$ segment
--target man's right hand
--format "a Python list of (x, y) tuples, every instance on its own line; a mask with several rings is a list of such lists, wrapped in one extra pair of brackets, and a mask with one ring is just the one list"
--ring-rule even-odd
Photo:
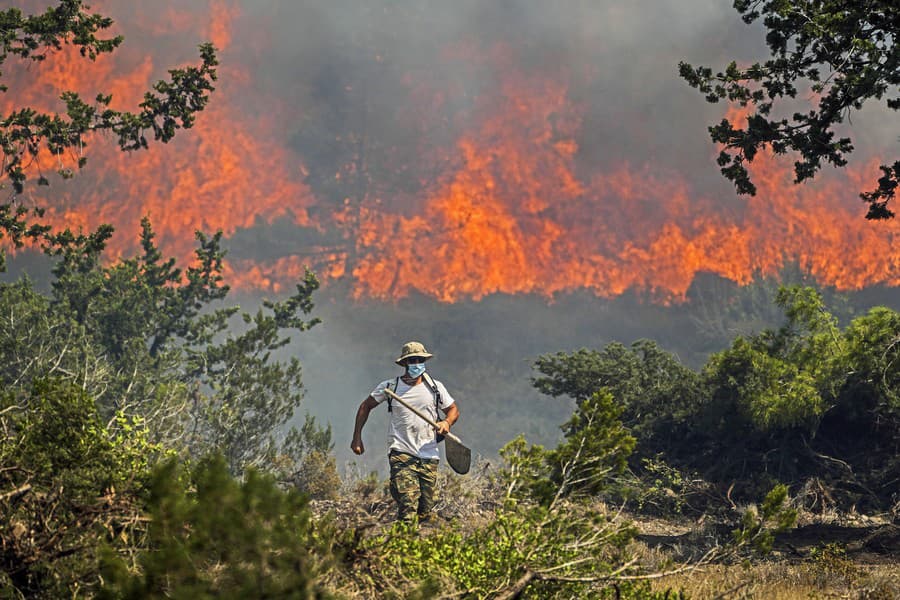
[(360, 455), (364, 453), (365, 449), (361, 439), (354, 439), (351, 443), (351, 449), (355, 454)]

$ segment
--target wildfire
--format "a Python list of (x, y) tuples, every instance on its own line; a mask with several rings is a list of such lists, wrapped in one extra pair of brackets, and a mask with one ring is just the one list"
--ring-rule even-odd
[[(56, 54), (43, 64), (3, 75), (11, 90), (0, 102), (4, 113), (16, 105), (58, 110), (52, 100), (70, 88), (89, 98), (101, 91), (113, 93), (115, 108), (133, 109), (164, 66), (189, 63), (193, 44), (212, 39), (224, 56), (218, 89), (193, 129), (147, 151), (123, 154), (106, 138), (88, 139), (88, 171), (70, 183), (29, 192), (55, 226), (86, 230), (108, 222), (119, 230), (111, 248), (117, 256), (134, 250), (140, 218), (149, 215), (164, 252), (188, 261), (194, 246), (193, 232), (222, 230), (226, 236), (283, 220), (313, 231), (337, 230), (341, 244), (308, 243), (269, 259), (238, 258), (225, 263), (226, 276), (233, 287), (279, 291), (299, 279), (308, 264), (327, 282), (350, 277), (355, 298), (397, 299), (415, 292), (447, 302), (497, 293), (554, 295), (583, 288), (608, 298), (632, 289), (646, 291), (661, 302), (681, 301), (698, 272), (711, 272), (745, 285), (757, 274), (776, 274), (787, 260), (797, 260), (822, 283), (846, 290), (877, 284), (900, 286), (900, 220), (867, 223), (852, 200), (874, 177), (877, 161), (861, 169), (848, 169), (827, 181), (795, 187), (789, 163), (761, 154), (751, 166), (759, 194), (742, 200), (742, 208), (724, 211), (719, 200), (704, 195), (683, 174), (625, 160), (589, 167), (579, 162), (579, 143), (586, 125), (582, 107), (570, 99), (571, 74), (517, 66), (516, 54), (501, 44), (483, 53), (500, 74), (467, 109), (472, 117), (433, 163), (442, 166), (437, 176), (409, 173), (422, 184), (412, 197), (382, 201), (385, 192), (338, 204), (307, 184), (301, 149), (291, 148), (287, 126), (303, 116), (304, 106), (289, 106), (259, 87), (245, 46), (232, 51), (243, 40), (242, 13), (237, 3), (212, 0), (194, 11), (177, 2), (154, 3), (154, 15), (117, 0), (107, 0), (94, 8), (118, 19), (127, 12), (130, 19), (123, 50), (92, 63), (69, 51)], [(442, 110), (447, 89), (431, 94), (418, 88), (408, 95), (427, 112)], [(51, 171), (78, 158), (44, 156), (38, 167)], [(476, 60), (467, 53), (456, 53), (455, 60)], [(415, 117), (425, 128), (430, 119)], [(130, 29), (141, 24), (138, 36)]]
[[(36, 205), (49, 207), (45, 216), (55, 227), (88, 231), (103, 223), (112, 223), (120, 233), (111, 239), (110, 250), (118, 256), (134, 250), (141, 218), (149, 215), (163, 250), (189, 262), (194, 246), (194, 231), (223, 231), (226, 236), (259, 223), (290, 217), (297, 225), (308, 225), (307, 207), (312, 203), (311, 193), (296, 174), (298, 164), (279, 139), (286, 110), (266, 99), (266, 110), (249, 113), (239, 101), (247, 101), (245, 84), (253, 79), (247, 67), (231, 62), (219, 70), (221, 83), (207, 110), (199, 115), (195, 127), (164, 146), (157, 144), (144, 151), (122, 154), (109, 139), (96, 136), (87, 140), (89, 161), (86, 173), (67, 184), (29, 191)], [(100, 89), (113, 94), (113, 108), (133, 110), (155, 80), (162, 77), (155, 62), (168, 66), (190, 62), (192, 48), (181, 43), (174, 48), (185, 51), (176, 58), (154, 50), (153, 54), (135, 59), (133, 51), (102, 56), (92, 64), (69, 47), (38, 65), (13, 75), (15, 95), (3, 99), (5, 112), (13, 106), (28, 105), (44, 110), (60, 108), (50, 101), (65, 90), (74, 90), (91, 99)], [(213, 40), (227, 56), (233, 20), (239, 16), (237, 6), (213, 0), (201, 14), (168, 8), (164, 13), (166, 28), (152, 32), (168, 40), (189, 33)], [(78, 157), (45, 157), (40, 162), (41, 171), (73, 166)], [(263, 275), (256, 282), (245, 276), (240, 280), (249, 286), (264, 283)], [(97, 11), (113, 10), (112, 6), (96, 6)]]
[[(797, 260), (822, 283), (847, 291), (875, 284), (900, 285), (900, 252), (894, 240), (900, 230), (896, 222), (866, 223), (849, 202), (876, 170), (876, 160), (861, 173), (850, 168), (837, 183), (793, 186), (790, 165), (763, 154), (751, 165), (759, 190), (740, 215), (726, 215), (712, 198), (703, 198), (682, 177), (624, 163), (581, 181), (576, 175), (577, 132), (582, 124), (577, 108), (568, 104), (565, 87), (546, 77), (524, 78), (510, 77), (502, 82), (500, 91), (484, 109), (483, 122), (457, 144), (462, 166), (447, 184), (428, 197), (423, 215), (410, 218), (369, 215), (359, 242), (363, 259), (354, 271), (357, 297), (402, 297), (414, 291), (450, 302), (469, 297), (477, 299), (492, 293), (534, 293), (548, 296), (585, 287), (601, 297), (614, 297), (629, 289), (645, 290), (662, 302), (682, 301), (698, 272), (714, 273), (745, 285), (757, 274), (775, 275), (787, 260)], [(565, 128), (551, 126), (562, 119)]]

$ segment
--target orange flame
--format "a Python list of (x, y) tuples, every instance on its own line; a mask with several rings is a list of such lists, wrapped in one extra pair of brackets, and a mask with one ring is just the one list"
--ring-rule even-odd
[[(148, 24), (117, 53), (90, 63), (68, 51), (12, 76), (13, 98), (0, 98), (4, 112), (23, 104), (51, 110), (60, 91), (71, 88), (90, 97), (99, 90), (112, 91), (116, 108), (134, 108), (162, 66), (187, 63), (193, 56), (184, 42), (199, 31), (225, 53), (219, 87), (193, 130), (177, 136), (168, 146), (123, 155), (104, 137), (90, 138), (88, 173), (68, 185), (55, 185), (42, 197), (30, 188), (36, 203), (49, 206), (48, 217), (59, 227), (90, 229), (107, 222), (124, 231), (112, 239), (117, 256), (135, 249), (134, 235), (141, 217), (149, 214), (164, 252), (189, 260), (195, 230), (221, 230), (227, 235), (284, 219), (312, 229), (338, 228), (347, 248), (308, 246), (275, 258), (233, 260), (224, 266), (229, 283), (238, 288), (280, 291), (312, 264), (325, 282), (350, 277), (355, 298), (397, 299), (416, 292), (446, 302), (498, 293), (555, 295), (584, 288), (604, 298), (635, 288), (663, 302), (682, 301), (697, 273), (710, 272), (745, 285), (757, 274), (776, 274), (787, 260), (797, 260), (822, 283), (847, 291), (877, 284), (900, 286), (900, 221), (866, 222), (856, 193), (874, 179), (877, 161), (810, 184), (793, 186), (790, 164), (761, 153), (750, 167), (759, 193), (731, 211), (701, 192), (680, 174), (623, 160), (589, 169), (579, 162), (579, 138), (584, 128), (583, 109), (570, 101), (568, 74), (527, 71), (516, 64), (516, 54), (500, 44), (485, 55), (502, 75), (491, 89), (483, 90), (471, 110), (475, 121), (449, 149), (451, 157), (433, 161), (445, 167), (415, 198), (329, 206), (307, 187), (301, 156), (288, 148), (285, 123), (297, 120), (297, 110), (259, 92), (251, 68), (240, 63), (240, 53), (228, 54), (243, 15), (235, 2), (211, 0), (202, 14), (172, 2), (141, 17), (142, 7), (109, 0), (97, 9), (116, 17), (116, 11), (137, 11), (135, 21)], [(414, 89), (409, 96), (427, 112), (441, 105), (446, 90), (430, 95)], [(55, 169), (76, 157), (41, 157), (40, 169)], [(152, 58), (128, 47), (136, 38), (153, 46)], [(471, 53), (453, 49), (447, 60), (477, 60)], [(396, 213), (398, 202), (414, 205), (416, 212)]]
[[(894, 241), (900, 229), (897, 222), (871, 223), (861, 219), (862, 206), (851, 202), (867, 177), (850, 168), (843, 181), (793, 186), (791, 167), (764, 154), (752, 164), (752, 173), (759, 186), (758, 196), (748, 199), (743, 215), (726, 216), (711, 199), (701, 197), (679, 176), (624, 164), (581, 181), (576, 177), (574, 132), (582, 125), (576, 109), (567, 105), (565, 89), (547, 78), (508, 78), (474, 134), (457, 144), (464, 167), (442, 188), (428, 198), (423, 216), (410, 218), (369, 215), (358, 241), (363, 259), (354, 271), (357, 297), (402, 297), (414, 291), (449, 302), (468, 297), (477, 299), (492, 293), (535, 293), (550, 296), (584, 287), (603, 297), (616, 296), (629, 289), (645, 290), (664, 302), (683, 300), (695, 276), (702, 271), (714, 273), (746, 285), (756, 273), (775, 275), (787, 260), (795, 258), (823, 283), (846, 291), (874, 284), (900, 285), (900, 252)], [(562, 116), (568, 124), (563, 130), (550, 126)], [(864, 169), (870, 178), (874, 164)]]
[[(287, 112), (267, 99), (265, 111), (254, 111), (252, 117), (236, 100), (246, 96), (244, 85), (253, 78), (245, 67), (231, 63), (220, 70), (220, 84), (207, 109), (198, 116), (194, 129), (177, 136), (168, 146), (153, 145), (146, 151), (123, 154), (109, 140), (97, 135), (88, 138), (89, 173), (66, 184), (57, 183), (46, 191), (29, 190), (36, 205), (48, 206), (46, 217), (51, 225), (87, 231), (107, 222), (124, 231), (111, 240), (111, 252), (117, 256), (134, 250), (139, 221), (149, 215), (163, 250), (189, 262), (194, 246), (193, 231), (223, 231), (226, 236), (255, 224), (290, 217), (297, 225), (308, 225), (307, 207), (313, 202), (309, 190), (297, 176), (300, 166), (287, 150), (280, 121)], [(57, 97), (64, 90), (74, 90), (91, 99), (100, 89), (113, 94), (113, 108), (134, 110), (142, 95), (160, 75), (150, 57), (140, 58), (137, 64), (129, 64), (128, 52), (102, 56), (93, 64), (70, 48), (23, 72), (13, 74), (14, 86), (25, 91), (3, 101), (3, 111), (27, 104), (44, 110), (59, 109), (47, 99)], [(205, 32), (225, 53), (231, 37), (231, 22), (240, 15), (236, 5), (212, 0), (208, 16), (171, 9), (164, 11), (167, 37), (179, 32)], [(78, 157), (41, 157), (38, 167), (43, 171), (74, 166)], [(177, 60), (185, 64), (192, 59), (189, 48)], [(168, 65), (165, 55), (158, 62)]]

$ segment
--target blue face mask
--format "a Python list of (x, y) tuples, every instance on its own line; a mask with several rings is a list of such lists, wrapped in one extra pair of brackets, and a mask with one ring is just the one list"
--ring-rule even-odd
[(424, 361), (423, 363), (414, 363), (406, 365), (406, 370), (409, 377), (414, 378), (418, 378), (425, 372), (426, 368)]

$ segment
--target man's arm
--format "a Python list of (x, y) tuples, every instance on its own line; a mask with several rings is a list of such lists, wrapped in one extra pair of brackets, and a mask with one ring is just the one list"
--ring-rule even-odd
[(370, 395), (361, 403), (356, 414), (354, 431), (351, 446), (352, 451), (358, 455), (364, 454), (365, 449), (362, 440), (362, 431), (371, 410), (378, 406), (378, 402)]
[(455, 403), (452, 404), (444, 410), (445, 415), (445, 419), (437, 422), (438, 430), (437, 428), (438, 433), (442, 435), (448, 433), (451, 427), (459, 418), (459, 411)]

